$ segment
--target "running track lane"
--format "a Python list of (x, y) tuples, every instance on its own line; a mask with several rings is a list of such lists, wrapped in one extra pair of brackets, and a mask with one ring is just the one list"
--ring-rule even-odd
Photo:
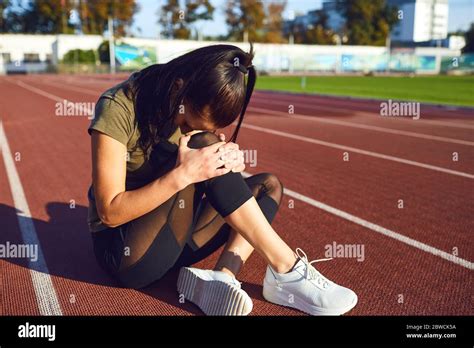
[[(472, 224), (465, 214), (472, 210), (469, 202), (464, 205), (465, 193), (473, 189), (469, 180), (455, 180), (452, 186), (449, 175), (429, 176), (434, 174), (425, 169), (415, 170), (407, 166), (376, 161), (362, 157), (354, 164), (359, 166), (358, 172), (351, 166), (352, 174), (347, 175), (351, 181), (358, 177), (359, 181), (354, 183), (346, 182), (346, 171), (340, 178), (337, 173), (347, 168), (336, 166), (341, 163), (342, 151), (322, 152), (321, 157), (327, 160), (336, 159), (330, 164), (325, 162), (312, 164), (318, 173), (326, 173), (327, 182), (319, 180), (317, 187), (311, 175), (302, 176), (297, 173), (291, 173), (290, 178), (297, 183), (301, 181), (299, 192), (305, 192), (305, 188), (309, 185), (309, 190), (313, 195), (327, 187), (328, 195), (322, 201), (331, 201), (333, 206), (338, 206), (338, 202), (343, 201), (345, 211), (352, 212), (355, 206), (357, 215), (385, 226), (387, 219), (386, 212), (388, 212), (388, 227), (407, 232), (409, 236), (448, 251), (454, 248), (463, 249), (460, 255), (469, 256), (468, 252), (472, 243), (467, 232)], [(293, 161), (292, 166), (307, 162), (307, 155), (304, 159), (300, 154), (313, 153), (315, 145), (302, 144), (300, 148), (295, 147), (291, 150), (300, 153), (295, 155), (283, 149), (283, 158)], [(291, 119), (275, 120), (268, 120), (271, 127), (284, 131), (289, 127), (296, 127), (299, 132), (311, 129), (304, 121)], [(330, 139), (339, 143), (351, 138), (351, 134), (338, 134), (332, 125), (318, 130), (319, 136), (328, 133), (337, 139)], [(472, 154), (471, 147), (456, 145), (455, 149), (465, 158)], [(420, 149), (429, 141), (409, 138), (418, 142), (414, 144), (408, 144), (409, 149)], [(403, 220), (396, 204), (399, 198), (411, 207), (404, 209)], [(374, 166), (379, 175), (371, 175), (367, 178), (366, 165)], [(269, 160), (268, 166), (276, 171), (281, 162)], [(455, 235), (460, 235), (460, 239), (446, 239), (446, 229)], [(81, 100), (75, 91), (64, 97), (72, 100)], [(256, 123), (256, 119), (260, 120), (260, 124), (265, 124), (265, 117), (247, 119), (249, 123)], [(383, 190), (396, 191), (398, 196), (387, 197)], [(271, 159), (273, 147), (260, 158)], [(383, 151), (383, 138), (373, 139)], [(424, 156), (415, 156), (425, 161), (430, 158), (430, 153), (424, 153)], [(370, 187), (364, 189), (365, 196), (360, 196), (360, 188), (365, 185)], [(61, 93), (61, 91), (45, 88), (44, 90), (54, 93)], [(365, 138), (369, 137), (366, 130), (360, 130)], [(419, 180), (427, 182), (421, 190)], [(351, 200), (343, 199), (348, 195), (355, 198)], [(446, 197), (453, 197), (446, 205)], [(433, 190), (438, 184), (442, 188)], [(459, 149), (471, 150), (463, 152)], [(383, 182), (384, 188), (379, 187)], [(366, 196), (373, 197), (367, 200)], [(285, 124), (279, 125), (284, 120)], [(354, 192), (347, 188), (353, 188)]]
[[(380, 107), (380, 103), (385, 99), (379, 99), (347, 98), (335, 96), (307, 95), (289, 93), (274, 91), (267, 91), (257, 90), (254, 95), (258, 100), (269, 99), (272, 101), (283, 101), (288, 100), (298, 104), (299, 107), (307, 105), (322, 109), (330, 105), (332, 111), (345, 112), (353, 110), (370, 113), (374, 115), (379, 115)], [(99, 78), (91, 75), (81, 76), (70, 76), (42, 75), (43, 80), (51, 82), (72, 84), (80, 86), (105, 88), (123, 80), (129, 76), (125, 74), (113, 76), (103, 76)], [(449, 119), (454, 119), (461, 120), (474, 126), (474, 120), (472, 120), (472, 108), (445, 105), (441, 107), (434, 105), (425, 103), (421, 105), (422, 109), (422, 114), (428, 118), (442, 118), (445, 122)], [(26, 76), (21, 79), (34, 80), (34, 76)], [(474, 91), (474, 87), (470, 87)]]
[[(324, 117), (325, 122), (339, 122), (361, 126), (377, 127), (382, 126), (394, 131), (414, 132), (422, 135), (427, 125), (431, 136), (443, 136), (471, 142), (474, 140), (474, 123), (472, 123), (474, 113), (473, 109), (450, 110), (445, 107), (441, 108), (437, 107), (422, 105), (422, 119), (414, 120), (408, 117), (380, 117), (379, 111), (380, 109), (379, 102), (372, 102), (368, 101), (361, 105), (370, 104), (372, 109), (370, 112), (363, 112), (356, 108), (344, 106), (346, 100), (336, 99), (337, 104), (333, 104), (332, 98), (327, 98), (326, 104), (319, 101), (309, 103), (308, 100), (314, 100), (315, 96), (304, 96), (277, 94), (278, 101), (273, 93), (257, 91), (251, 101), (250, 109), (269, 108), (278, 113), (288, 114), (288, 105), (295, 106), (295, 116), (309, 118), (316, 121)], [(58, 88), (62, 91), (65, 87), (97, 98), (106, 88), (110, 87), (110, 82), (103, 82), (91, 85), (86, 88), (77, 81), (73, 85), (69, 82), (66, 87), (62, 82), (50, 77), (43, 77), (42, 83)], [(446, 120), (431, 120), (438, 113), (443, 113)], [(29, 82), (34, 81), (30, 78)]]
[[(343, 261), (341, 260), (337, 260), (337, 262)], [(294, 212), (290, 210), (288, 210), (291, 212)], [(252, 260), (254, 259), (256, 258), (252, 258)], [(310, 208), (313, 209), (314, 211), (314, 208)], [(269, 305), (272, 307), (274, 306)], [(297, 212), (300, 213), (300, 211)], [(313, 228), (315, 227), (310, 227)], [(290, 230), (289, 228), (288, 230)], [(72, 140), (72, 139), (71, 138), (71, 140)], [(259, 166), (260, 168), (260, 165)], [(295, 212), (296, 212), (296, 211), (295, 210)], [(67, 220), (67, 219), (66, 218), (66, 220)], [(286, 220), (285, 219), (285, 221), (286, 221)], [(334, 238), (333, 237), (333, 239), (334, 239)], [(257, 259), (258, 259), (258, 258), (257, 257)], [(345, 260), (344, 259), (344, 261), (345, 261)], [(363, 264), (364, 264), (364, 263), (363, 262)], [(245, 277), (245, 274), (244, 275)], [(347, 284), (347, 283), (346, 282), (346, 284)], [(369, 303), (369, 305), (370, 305), (370, 304)], [(403, 308), (403, 307), (402, 306), (402, 308)], [(405, 308), (406, 308), (406, 307), (405, 306)]]
[[(25, 259), (12, 259), (8, 260), (0, 259), (0, 315), (40, 315), (39, 309), (34, 289), (31, 282), (32, 280), (28, 264)], [(3, 155), (0, 150), (0, 185), (1, 189), (0, 200), (0, 208), (1, 226), (0, 243), (5, 244), (6, 241), (17, 245), (23, 243), (17, 217), (17, 212), (11, 208), (15, 206), (13, 200), (8, 179), (4, 165)]]
[[(430, 159), (430, 164), (457, 171), (467, 171), (474, 167), (474, 155), (471, 149), (474, 145), (474, 141), (456, 139), (452, 138), (442, 138), (453, 142), (449, 143), (417, 138), (402, 135), (389, 135), (393, 141), (386, 143), (387, 134), (382, 132), (363, 129), (359, 129), (331, 124), (325, 124), (322, 128), (320, 122), (310, 126), (313, 118), (309, 117), (303, 119), (295, 115), (296, 118), (281, 117), (281, 111), (268, 110), (268, 113), (259, 110), (258, 114), (267, 115), (269, 114), (279, 118), (271, 122), (277, 122), (303, 136), (307, 134), (321, 140), (381, 153), (410, 160), (422, 162)], [(69, 88), (77, 88), (68, 85), (69, 99), (74, 101), (78, 98), (83, 99), (86, 92), (88, 101), (94, 102), (99, 92), (81, 89), (70, 91)], [(53, 87), (48, 84), (43, 90), (50, 91), (57, 96), (64, 92), (64, 88)], [(458, 154), (459, 161), (452, 161), (454, 151)], [(452, 143), (456, 141), (464, 141), (468, 145)], [(25, 87), (35, 89), (34, 85)], [(474, 139), (472, 130), (470, 137)], [(254, 108), (249, 108), (252, 113)], [(426, 133), (415, 133), (420, 135)]]

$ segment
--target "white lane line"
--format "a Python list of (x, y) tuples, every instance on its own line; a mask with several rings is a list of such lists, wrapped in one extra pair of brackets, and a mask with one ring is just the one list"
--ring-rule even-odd
[(244, 123), (242, 127), (266, 133), (315, 144), (341, 150), (348, 151), (368, 156), (405, 164), (440, 172), (472, 179), (474, 179), (474, 174), (467, 173), (436, 166), (392, 156), (364, 150), (352, 147), (328, 142), (316, 139), (285, 132), (275, 130)]
[[(289, 133), (270, 129), (243, 123), (242, 127), (289, 138), (325, 146), (339, 149), (373, 157), (384, 159), (428, 169), (453, 175), (465, 177), (470, 179), (474, 179), (474, 175), (467, 173), (418, 162), (383, 154), (342, 145), (297, 135)], [(37, 88), (25, 84), (20, 81), (17, 84), (34, 92), (56, 101), (67, 101), (67, 99), (61, 98)]]
[(98, 99), (102, 92), (92, 92), (91, 89), (86, 89), (81, 87), (68, 85), (66, 86), (60, 84), (55, 82), (42, 80), (41, 83), (54, 87), (58, 88), (67, 89), (94, 96)]
[(62, 315), (62, 311), (55, 291), (38, 237), (24, 192), (10, 149), (4, 130), (3, 124), (0, 120), (0, 147), (15, 206), (23, 243), (30, 245), (37, 245), (38, 249), (38, 257), (36, 261), (29, 260), (28, 263), (40, 314), (43, 315)]
[[(48, 77), (47, 80), (50, 82), (55, 82), (61, 84), (61, 87), (67, 86), (82, 87), (89, 88), (87, 87), (93, 88), (98, 86), (100, 90), (100, 93), (113, 86), (125, 80), (128, 76), (124, 76), (124, 77), (120, 79), (108, 80), (109, 81), (103, 80), (99, 80), (95, 81), (89, 80), (83, 79), (85, 80), (79, 80), (72, 78), (66, 79), (66, 80)], [(105, 87), (99, 87), (100, 84)], [(32, 80), (33, 83), (37, 80)], [(42, 83), (45, 80), (41, 80)]]
[[(301, 98), (301, 96), (293, 96), (289, 95), (283, 96), (278, 96), (278, 100), (271, 98), (267, 98), (263, 96), (255, 96), (255, 102), (258, 102), (275, 105), (283, 105), (287, 107), (291, 104), (309, 108), (316, 111), (343, 112), (348, 113), (352, 115), (359, 116), (381, 117), (377, 112), (365, 111), (343, 107), (331, 106), (327, 106), (319, 104), (314, 104), (298, 101), (297, 100), (295, 104), (295, 99)], [(422, 117), (416, 122), (420, 122), (425, 125), (431, 124), (432, 125), (437, 125), (457, 128), (468, 129), (474, 129), (474, 125), (470, 124), (460, 124), (454, 123), (447, 121), (442, 121), (428, 120)], [(291, 100), (283, 101), (284, 97), (294, 98)], [(381, 99), (380, 102), (384, 102)]]
[(54, 101), (62, 102), (66, 100), (67, 101), (66, 99), (52, 94), (38, 88), (28, 85), (21, 81), (16, 81), (15, 83), (19, 86), (29, 90), (45, 97)]
[[(474, 263), (470, 261), (463, 259), (441, 250), (401, 234), (365, 220), (346, 212), (328, 205), (304, 195), (286, 188), (284, 188), (284, 194), (306, 203), (343, 219), (354, 223), (368, 229), (413, 247), (436, 256), (463, 267), (472, 270), (474, 269)], [(252, 174), (245, 172), (241, 173), (245, 177), (251, 176)]]
[(282, 116), (288, 118), (297, 118), (315, 122), (338, 125), (350, 127), (370, 130), (387, 133), (406, 136), (451, 143), (472, 146), (474, 146), (474, 142), (438, 136), (436, 136), (408, 131), (399, 130), (382, 127), (368, 125), (332, 119), (308, 116), (309, 115), (293, 114), (289, 114), (284, 112), (255, 107), (248, 107), (248, 110), (271, 115)]
[(423, 124), (435, 125), (437, 126), (448, 127), (466, 129), (474, 129), (474, 125), (466, 124), (462, 125), (454, 123), (449, 122), (437, 121), (433, 120), (429, 120), (423, 119)]
[(43, 96), (54, 101), (62, 103), (64, 102), (73, 104), (73, 106), (78, 113), (83, 114), (92, 115), (94, 111), (88, 108), (83, 107), (81, 103), (76, 103), (67, 99), (57, 96), (40, 89), (26, 84), (21, 81), (17, 81), (16, 84), (19, 86), (29, 90), (33, 92)]

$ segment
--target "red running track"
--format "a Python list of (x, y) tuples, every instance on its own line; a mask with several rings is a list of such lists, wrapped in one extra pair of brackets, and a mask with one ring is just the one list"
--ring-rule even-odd
[[(255, 94), (238, 140), (242, 148), (257, 151), (256, 167), (247, 166), (248, 173), (271, 172), (279, 176), (287, 191), (273, 227), (293, 248), (302, 247), (311, 259), (324, 258), (327, 245), (357, 245), (364, 248), (363, 257), (340, 257), (318, 265), (318, 269), (330, 279), (354, 289), (359, 296), (359, 304), (348, 315), (472, 315), (473, 301), (472, 295), (474, 247), (473, 237), (474, 111), (467, 108), (452, 109), (422, 104), (420, 120), (379, 116), (380, 101), (297, 95), (260, 91)], [(192, 303), (179, 304), (175, 286), (177, 274), (173, 273), (146, 289), (139, 291), (121, 288), (96, 265), (86, 224), (87, 190), (91, 180), (89, 138), (86, 129), (89, 122), (86, 117), (55, 117), (56, 103), (64, 99), (80, 103), (95, 102), (100, 93), (126, 76), (43, 76), (10, 76), (0, 78), (0, 117), (7, 141), (0, 140), (3, 160), (0, 166), (0, 206), (1, 226), (0, 243), (22, 243), (33, 234), (40, 242), (47, 269), (31, 270), (36, 267), (21, 259), (6, 258), (0, 260), (0, 315), (44, 314), (83, 315), (192, 315), (201, 313)], [(265, 302), (261, 294), (265, 264), (256, 253), (249, 259), (239, 278), (254, 301), (254, 315), (299, 315), (299, 312)], [(7, 165), (9, 155), (24, 195), (23, 206), (18, 184), (11, 183), (12, 167)], [(199, 267), (212, 267), (218, 253), (200, 263)], [(21, 210), (26, 202), (31, 215)], [(289, 105), (294, 107), (294, 114), (288, 114)], [(453, 152), (458, 153), (458, 161), (453, 161)], [(10, 149), (11, 155), (5, 152), (5, 142)], [(403, 200), (403, 209), (398, 208), (399, 200)]]

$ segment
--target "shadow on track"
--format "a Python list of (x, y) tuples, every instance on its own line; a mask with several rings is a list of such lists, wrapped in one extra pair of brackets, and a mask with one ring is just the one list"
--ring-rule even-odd
[[(36, 230), (50, 275), (91, 284), (121, 288), (123, 287), (97, 265), (93, 249), (92, 242), (86, 221), (88, 207), (77, 205), (72, 209), (68, 203), (56, 202), (51, 202), (45, 207), (49, 218), (45, 221), (33, 218), (32, 221)], [(178, 275), (178, 270), (172, 270), (160, 280), (141, 290), (124, 289), (123, 291), (139, 291), (180, 309), (179, 312), (186, 312), (194, 314), (201, 314), (200, 310), (190, 303), (179, 303), (179, 298), (176, 289), (176, 283)], [(16, 208), (0, 203), (1, 230), (0, 237), (0, 244), (4, 245), (8, 243), (17, 245), (24, 244), (18, 223), (17, 214), (21, 214)], [(28, 269), (28, 260), (24, 258), (5, 258), (4, 260)], [(167, 315), (180, 313), (155, 313), (159, 315)]]

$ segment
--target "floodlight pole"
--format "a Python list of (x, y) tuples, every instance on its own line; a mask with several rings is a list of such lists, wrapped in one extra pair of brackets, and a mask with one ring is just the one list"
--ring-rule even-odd
[(387, 60), (386, 73), (389, 73), (390, 71), (391, 52), (391, 41), (390, 32), (389, 32), (386, 38), (386, 42)]
[(115, 61), (115, 53), (114, 40), (114, 36), (113, 21), (112, 16), (109, 16), (108, 19), (109, 42), (109, 46), (110, 66), (110, 72), (111, 74), (115, 74), (116, 70)]

